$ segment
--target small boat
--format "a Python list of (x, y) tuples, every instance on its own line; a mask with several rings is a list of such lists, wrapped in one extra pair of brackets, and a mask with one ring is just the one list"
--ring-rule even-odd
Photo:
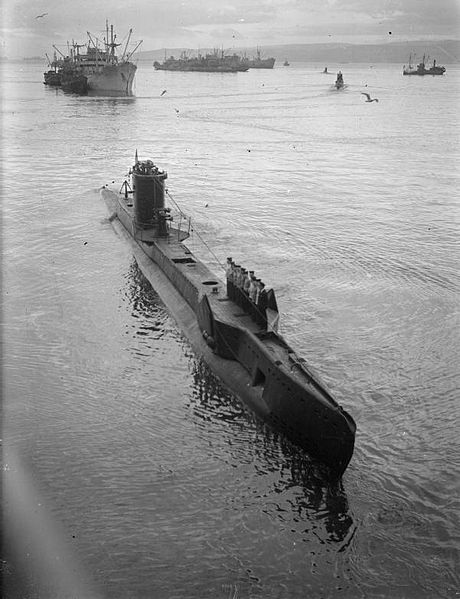
[(328, 71), (327, 67), (326, 66), (322, 72), (324, 74), (329, 74)]
[(61, 73), (51, 69), (44, 73), (44, 84), (53, 87), (57, 87), (61, 86)]
[(283, 66), (290, 66), (290, 64), (287, 59), (286, 59), (283, 64)]
[(327, 466), (328, 473), (337, 478), (343, 474), (353, 454), (356, 426), (354, 420), (334, 399), (324, 385), (278, 331), (279, 314), (274, 289), (267, 289), (251, 270), (251, 277), (231, 259), (227, 257), (226, 284), (195, 256), (186, 244), (191, 228), (191, 222), (180, 209), (176, 216), (165, 202), (165, 183), (167, 173), (154, 165), (151, 160), (139, 161), (136, 153), (134, 164), (121, 186), (101, 188), (101, 193), (110, 211), (110, 220), (116, 231), (129, 245), (141, 270), (157, 292), (199, 356), (231, 391), (249, 408), (293, 443)]
[(336, 80), (334, 84), (334, 85), (336, 89), (340, 89), (344, 88), (344, 85), (343, 76), (340, 70), (337, 74)]
[(446, 70), (444, 66), (439, 66), (436, 64), (436, 60), (433, 60), (432, 66), (427, 68), (426, 63), (426, 58), (424, 54), (420, 63), (415, 67), (412, 64), (412, 55), (409, 55), (409, 61), (408, 66), (403, 65), (403, 75), (417, 75), (421, 76), (428, 75), (443, 75)]
[(47, 54), (46, 55), (48, 62), (49, 70), (44, 73), (44, 84), (50, 86), (57, 87), (61, 86), (61, 74), (59, 68), (61, 63), (57, 58), (56, 52), (55, 51), (54, 56), (52, 62), (49, 58)]

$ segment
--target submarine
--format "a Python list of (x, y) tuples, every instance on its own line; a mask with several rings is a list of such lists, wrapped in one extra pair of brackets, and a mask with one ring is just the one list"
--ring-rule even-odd
[[(115, 230), (130, 246), (139, 268), (158, 294), (194, 349), (219, 379), (244, 405), (261, 418), (272, 428), (326, 467), (328, 474), (335, 478), (340, 478), (350, 462), (354, 449), (356, 425), (353, 419), (337, 402), (325, 386), (277, 330), (276, 319), (256, 319), (236, 301), (234, 292), (228, 292), (229, 286), (194, 255), (184, 242), (191, 235), (191, 221), (180, 211), (176, 216), (172, 207), (166, 205), (166, 195), (175, 203), (164, 184), (168, 175), (150, 160), (140, 161), (136, 152), (134, 163), (120, 187), (103, 186), (101, 194), (110, 212), (110, 220)], [(266, 310), (276, 316), (276, 301), (273, 290), (269, 290), (272, 310)]]

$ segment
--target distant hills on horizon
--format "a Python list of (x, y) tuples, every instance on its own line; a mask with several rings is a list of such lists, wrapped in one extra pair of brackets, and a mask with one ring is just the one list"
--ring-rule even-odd
[[(451, 64), (460, 63), (460, 40), (418, 40), (414, 41), (396, 41), (383, 44), (375, 44), (329, 43), (268, 45), (258, 47), (262, 57), (274, 57), (278, 63), (288, 60), (290, 62), (311, 62), (344, 64), (349, 63), (398, 63), (407, 64), (411, 53), (414, 62), (425, 54), (428, 60), (436, 59), (439, 64)], [(140, 61), (163, 61), (165, 56), (174, 55), (177, 59), (184, 50), (188, 55), (196, 54), (199, 49), (183, 47), (140, 51), (136, 52), (135, 58)], [(256, 54), (257, 48), (253, 46), (245, 47), (224, 48), (226, 53), (246, 54), (250, 58)], [(45, 57), (36, 56), (23, 58), (10, 59), (0, 56), (0, 60), (11, 62), (22, 61), (43, 61)], [(213, 48), (199, 48), (202, 54), (213, 51)]]
[[(417, 41), (391, 42), (384, 44), (362, 44), (340, 43), (302, 44), (271, 45), (259, 46), (262, 57), (273, 57), (278, 61), (302, 62), (365, 63), (407, 63), (410, 53), (420, 59), (424, 54), (431, 59), (436, 59), (438, 63), (451, 64), (460, 63), (460, 40), (419, 40)], [(136, 53), (136, 58), (141, 61), (164, 61), (165, 49), (142, 51)], [(250, 57), (256, 54), (257, 47), (236, 47), (231, 49), (225, 48), (226, 53), (245, 53)], [(184, 48), (167, 48), (166, 55), (178, 58), (183, 51), (194, 55), (198, 49)], [(199, 48), (201, 53), (211, 52), (213, 48)]]

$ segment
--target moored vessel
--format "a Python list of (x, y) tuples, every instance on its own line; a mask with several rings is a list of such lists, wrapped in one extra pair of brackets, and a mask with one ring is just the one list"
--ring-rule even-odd
[(111, 222), (118, 233), (129, 243), (140, 268), (162, 299), (196, 351), (225, 385), (251, 409), (295, 444), (324, 463), (335, 476), (342, 475), (351, 459), (354, 447), (356, 426), (351, 416), (338, 404), (306, 363), (277, 331), (278, 311), (274, 290), (263, 293), (263, 285), (259, 285), (260, 293), (253, 296), (233, 273), (238, 267), (228, 257), (227, 285), (192, 253), (185, 243), (190, 231), (190, 222), (180, 210), (176, 226), (172, 211), (165, 203), (165, 181), (168, 175), (149, 161), (138, 161), (136, 152), (135, 163), (131, 170), (131, 180), (125, 180), (120, 189), (104, 187), (101, 192), (111, 212)]
[(412, 55), (409, 55), (409, 61), (408, 66), (404, 65), (403, 68), (403, 75), (417, 75), (421, 76), (428, 75), (443, 75), (447, 69), (443, 66), (436, 65), (436, 60), (434, 59), (431, 67), (426, 67), (426, 58), (424, 54), (421, 61), (415, 68), (412, 64)]
[[(131, 96), (137, 66), (129, 60), (142, 42), (139, 42), (133, 50), (129, 52), (128, 48), (133, 30), (129, 31), (122, 55), (118, 57), (116, 49), (123, 44), (116, 42), (116, 35), (113, 26), (106, 23), (106, 35), (102, 41), (88, 32), (88, 44), (78, 44), (74, 42), (70, 45), (70, 51), (67, 57), (55, 46), (54, 47), (61, 56), (58, 72), (61, 77), (63, 89), (67, 89), (76, 93), (85, 93), (89, 92), (102, 93), (114, 93)], [(87, 51), (81, 52), (81, 47)]]
[(195, 56), (188, 56), (184, 50), (177, 60), (174, 56), (166, 57), (163, 63), (156, 61), (152, 64), (156, 70), (178, 71), (191, 72), (210, 72), (231, 73), (248, 71), (249, 67), (241, 57), (235, 53), (230, 55), (225, 54), (223, 50), (219, 51), (215, 49), (212, 53), (203, 54), (199, 53)]
[(60, 72), (60, 84), (63, 90), (63, 91), (81, 95), (88, 93), (88, 80), (86, 76), (80, 71), (72, 68), (67, 68), (64, 66)]
[(256, 56), (251, 59), (246, 58), (242, 60), (247, 63), (249, 68), (262, 69), (273, 69), (276, 59), (272, 57), (266, 58), (261, 58), (261, 53), (259, 47), (256, 50)]
[(55, 51), (53, 61), (51, 61), (46, 53), (46, 57), (48, 62), (49, 71), (44, 72), (44, 84), (50, 86), (57, 87), (61, 86), (61, 77), (60, 68), (61, 64), (57, 57), (56, 53)]

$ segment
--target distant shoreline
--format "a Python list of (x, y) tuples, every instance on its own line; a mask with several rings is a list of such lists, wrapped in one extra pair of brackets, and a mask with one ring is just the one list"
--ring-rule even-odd
[[(414, 55), (420, 60), (425, 53), (431, 59), (435, 58), (440, 64), (453, 64), (460, 63), (460, 40), (415, 40), (417, 41), (388, 42), (384, 44), (361, 44), (331, 43), (317, 44), (298, 44), (259, 46), (262, 58), (274, 57), (278, 63), (287, 60), (291, 62), (328, 62), (340, 64), (347, 63), (383, 63), (408, 64), (410, 53), (415, 63)], [(156, 60), (164, 60), (165, 55), (179, 57), (182, 51), (191, 56), (196, 54), (199, 50), (184, 48), (171, 48), (138, 52), (136, 56), (139, 61)], [(257, 47), (235, 47), (227, 50), (228, 53), (244, 53), (250, 57), (256, 54)], [(211, 49), (199, 48), (202, 55), (213, 50)]]
[[(416, 62), (425, 54), (428, 61), (435, 59), (440, 64), (460, 64), (460, 40), (416, 40), (414, 41), (394, 41), (381, 44), (362, 44), (340, 43), (293, 44), (262, 46), (259, 47), (262, 57), (274, 57), (278, 63), (283, 62), (287, 59), (291, 62), (330, 63), (342, 64), (347, 63), (368, 63), (407, 64), (409, 60), (409, 55), (412, 54), (412, 61)], [(212, 48), (193, 49), (189, 48), (164, 48), (151, 50), (136, 52), (135, 59), (140, 62), (159, 60), (164, 60), (165, 55), (179, 57), (183, 51), (188, 55), (194, 55), (200, 52), (204, 54), (212, 52)], [(1, 62), (46, 62), (46, 57), (35, 56), (15, 58), (0, 57)], [(257, 47), (236, 47), (225, 50), (229, 53), (245, 54), (250, 57), (256, 54)]]

